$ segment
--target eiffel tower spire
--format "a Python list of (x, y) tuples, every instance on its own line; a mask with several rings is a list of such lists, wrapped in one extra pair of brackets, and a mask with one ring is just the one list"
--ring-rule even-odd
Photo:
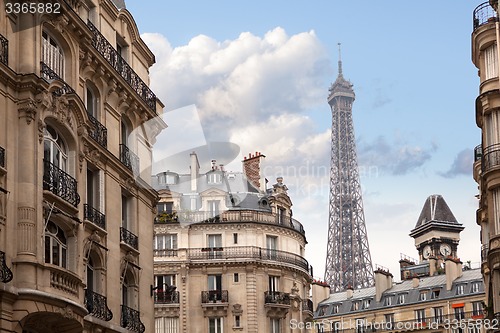
[(331, 145), (329, 218), (327, 252), (325, 272), (325, 280), (330, 286), (332, 292), (342, 291), (348, 287), (361, 288), (373, 285), (374, 280), (373, 271), (366, 230), (359, 176), (352, 115), (352, 106), (355, 99), (355, 94), (351, 83), (344, 79), (342, 72), (342, 62), (340, 56), (340, 42), (339, 45), (338, 77), (329, 90), (328, 102), (331, 108), (332, 116)]

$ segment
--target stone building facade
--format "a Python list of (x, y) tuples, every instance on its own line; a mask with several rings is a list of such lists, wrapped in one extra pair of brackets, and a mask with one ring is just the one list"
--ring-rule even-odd
[[(140, 38), (134, 19), (118, 0), (63, 0), (59, 1), (40, 1), (36, 6), (16, 9), (9, 0), (0, 3), (0, 315), (0, 331), (22, 333), (83, 332), (152, 332), (154, 324), (154, 303), (150, 293), (153, 277), (152, 225), (157, 195), (150, 185), (151, 149), (155, 136), (165, 125), (159, 116), (163, 106), (148, 87), (148, 69), (154, 62), (154, 56)], [(146, 121), (150, 131), (136, 131)]]
[(301, 223), (292, 218), (292, 203), (282, 178), (278, 178), (270, 188), (265, 189), (265, 179), (259, 180), (261, 162), (265, 156), (259, 153), (251, 155), (242, 162), (249, 177), (240, 172), (228, 172), (214, 161), (200, 164), (194, 151), (190, 156), (190, 174), (182, 174), (170, 171), (161, 172), (153, 177), (154, 186), (159, 192), (158, 216), (155, 222), (154, 261), (155, 285), (154, 289), (156, 332), (166, 333), (277, 332), (288, 332), (290, 320), (312, 321), (313, 305), (310, 298), (311, 268), (304, 256), (306, 241), (305, 232)]

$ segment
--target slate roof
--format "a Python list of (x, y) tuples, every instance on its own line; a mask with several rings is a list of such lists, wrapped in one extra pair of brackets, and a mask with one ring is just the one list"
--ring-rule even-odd
[(442, 222), (450, 224), (455, 224), (459, 225), (457, 220), (451, 211), (449, 207), (442, 196), (436, 194), (428, 197), (425, 202), (419, 217), (416, 224), (415, 228), (417, 228), (424, 224), (432, 222)]

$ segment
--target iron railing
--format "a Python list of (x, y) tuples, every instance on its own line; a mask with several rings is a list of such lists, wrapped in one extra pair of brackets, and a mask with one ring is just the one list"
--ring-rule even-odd
[(119, 145), (120, 149), (120, 161), (130, 170), (135, 174), (133, 175), (138, 175), (139, 173), (139, 157), (132, 152), (129, 147), (128, 148), (125, 144), (121, 144)]
[(156, 96), (146, 84), (139, 76), (129, 65), (116, 50), (100, 32), (89, 20), (86, 24), (93, 35), (91, 44), (129, 85), (147, 105), (153, 112), (156, 112)]
[(61, 81), (63, 85), (59, 88), (53, 92), (54, 95), (59, 96), (70, 93), (75, 93), (75, 92), (71, 86), (66, 83), (63, 79), (46, 64), (43, 62), (41, 62), (41, 77), (50, 82), (54, 80), (58, 80)]
[(292, 229), (304, 235), (306, 234), (302, 224), (298, 221), (288, 216), (281, 216), (275, 213), (252, 210), (228, 210), (214, 216), (213, 212), (207, 211), (176, 211), (172, 213), (159, 213), (155, 219), (155, 224), (185, 222), (196, 223), (223, 223), (246, 222), (252, 222), (278, 225)]
[(188, 259), (193, 260), (207, 260), (220, 259), (225, 261), (234, 259), (234, 260), (239, 261), (243, 259), (256, 259), (266, 261), (272, 261), (290, 264), (298, 267), (306, 271), (309, 271), (309, 265), (306, 259), (293, 253), (283, 251), (252, 246), (242, 246), (238, 247), (219, 247), (193, 248), (187, 249), (188, 253)]
[(477, 145), (474, 149), (474, 162), (480, 161), (482, 158), (482, 145)]
[(77, 181), (71, 176), (50, 162), (44, 159), (43, 162), (44, 166), (43, 181), (43, 189), (51, 192), (76, 207), (80, 202), (80, 197), (77, 191)]
[(104, 214), (103, 214), (99, 211), (88, 204), (84, 204), (84, 218), (89, 221), (101, 228), (106, 230), (106, 219)]
[(266, 291), (264, 296), (264, 300), (265, 304), (275, 304), (286, 305), (290, 305), (290, 294), (288, 293), (276, 291)]
[(309, 299), (304, 299), (302, 303), (302, 310), (305, 311), (314, 312), (313, 301)]
[(490, 22), (496, 22), (497, 19), (495, 10), (493, 9), (489, 3), (490, 2), (484, 2), (476, 7), (473, 12), (473, 30), (474, 30), (483, 25)]
[(485, 172), (489, 171), (490, 169), (495, 167), (500, 166), (500, 144), (494, 144), (485, 148), (483, 152), (482, 161), (482, 171)]
[(6, 256), (4, 252), (0, 250), (0, 282), (6, 283), (10, 282), (13, 278), (13, 274), (11, 270), (7, 267), (6, 260)]
[(138, 237), (134, 234), (128, 230), (122, 227), (120, 227), (120, 241), (123, 242), (128, 245), (137, 250), (138, 248)]
[(8, 40), (4, 36), (0, 34), (0, 62), (8, 66)]
[(139, 311), (133, 309), (128, 307), (129, 306), (122, 305), (121, 308), (121, 322), (120, 320), (121, 327), (123, 327), (129, 330), (136, 332), (141, 333), (145, 332), (145, 327), (143, 323), (142, 323), (140, 319), (140, 315)]
[(106, 149), (107, 147), (107, 128), (98, 121), (94, 116), (89, 113), (87, 113), (88, 116), (93, 126), (89, 133), (89, 136), (100, 145), (104, 148)]
[(155, 292), (154, 293), (154, 303), (157, 304), (179, 304), (179, 291), (173, 291), (169, 292), (165, 291), (157, 291)]
[(211, 290), (209, 291), (202, 291), (201, 296), (201, 300), (202, 304), (213, 303), (228, 303), (228, 291), (226, 290)]
[(84, 303), (85, 301), (85, 306), (89, 313), (90, 314), (95, 317), (105, 321), (109, 321), (113, 318), (113, 314), (107, 305), (107, 298), (104, 296), (87, 289), (85, 289), (85, 296)]
[(5, 167), (5, 149), (2, 147), (0, 147), (0, 167)]

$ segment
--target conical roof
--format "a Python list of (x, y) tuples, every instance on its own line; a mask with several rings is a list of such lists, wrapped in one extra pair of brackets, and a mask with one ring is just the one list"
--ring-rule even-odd
[(348, 97), (354, 99), (355, 97), (353, 86), (350, 81), (346, 80), (343, 76), (342, 67), (342, 62), (340, 52), (340, 42), (339, 45), (339, 49), (338, 72), (338, 76), (336, 80), (329, 89), (329, 94), (328, 99), (329, 103), (334, 97)]

